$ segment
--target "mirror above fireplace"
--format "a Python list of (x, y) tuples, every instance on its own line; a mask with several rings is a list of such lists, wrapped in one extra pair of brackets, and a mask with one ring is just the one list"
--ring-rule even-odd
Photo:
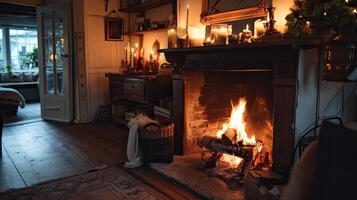
[(226, 0), (225, 1), (219, 0), (203, 0), (202, 3), (201, 22), (208, 25), (225, 22), (234, 21), (253, 18), (266, 17), (267, 13), (266, 9), (268, 5), (269, 0), (258, 0), (248, 1)]

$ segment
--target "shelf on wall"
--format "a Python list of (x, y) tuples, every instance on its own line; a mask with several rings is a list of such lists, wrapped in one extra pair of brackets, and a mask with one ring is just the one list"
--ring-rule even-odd
[(125, 8), (120, 9), (117, 11), (126, 12), (143, 12), (150, 9), (165, 5), (169, 4), (173, 1), (171, 0), (147, 0), (147, 2)]
[(143, 31), (130, 32), (124, 34), (128, 35), (142, 35), (146, 33), (155, 32), (165, 32), (169, 29), (165, 28), (157, 28), (159, 29), (155, 29)]

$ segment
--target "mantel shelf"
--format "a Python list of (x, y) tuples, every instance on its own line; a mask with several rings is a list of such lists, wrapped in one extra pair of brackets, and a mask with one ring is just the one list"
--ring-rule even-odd
[(297, 44), (291, 40), (280, 38), (277, 40), (272, 40), (261, 42), (237, 44), (233, 45), (216, 45), (196, 47), (186, 48), (182, 48), (160, 49), (159, 52), (165, 54), (166, 60), (175, 66), (175, 71), (194, 69), (209, 70), (222, 70), (255, 71), (272, 71), (273, 66), (282, 65), (286, 65), (283, 63), (294, 63), (298, 57), (299, 49), (319, 48), (321, 44), (318, 40), (313, 40), (305, 41), (302, 43)]
[(162, 53), (177, 54), (191, 54), (217, 52), (225, 51), (240, 50), (246, 50), (258, 48), (273, 48), (271, 49), (280, 48), (294, 48), (294, 46), (296, 46), (300, 48), (313, 48), (318, 46), (321, 45), (320, 41), (318, 40), (309, 40), (298, 44), (294, 44), (293, 41), (286, 39), (279, 39), (279, 40), (263, 42), (245, 43), (230, 45), (216, 45), (204, 46), (185, 48), (175, 48), (161, 49), (158, 51)]
[(123, 12), (127, 12), (131, 13), (136, 12), (145, 12), (147, 10), (151, 9), (165, 5), (170, 4), (171, 2), (171, 0), (149, 0), (151, 1), (147, 1), (147, 2), (125, 8), (120, 9), (117, 11)]

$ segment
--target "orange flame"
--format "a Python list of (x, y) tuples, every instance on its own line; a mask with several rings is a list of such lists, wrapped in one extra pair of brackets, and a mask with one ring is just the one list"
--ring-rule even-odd
[(217, 138), (221, 138), (224, 133), (229, 129), (235, 129), (237, 134), (237, 142), (242, 140), (244, 145), (254, 145), (256, 144), (256, 140), (254, 134), (253, 136), (249, 138), (247, 133), (245, 129), (246, 125), (246, 123), (244, 120), (244, 114), (246, 110), (246, 106), (247, 100), (244, 98), (240, 98), (239, 103), (237, 106), (233, 106), (233, 103), (232, 105), (232, 109), (229, 121), (226, 123), (222, 124), (222, 129), (217, 132)]

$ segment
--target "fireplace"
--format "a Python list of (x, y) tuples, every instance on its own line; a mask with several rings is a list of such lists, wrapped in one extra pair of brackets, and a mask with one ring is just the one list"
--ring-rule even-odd
[(201, 47), (185, 49), (169, 49), (164, 51), (167, 60), (175, 65), (177, 72), (174, 76), (174, 117), (176, 126), (175, 139), (176, 153), (189, 154), (193, 152), (202, 151), (198, 144), (201, 138), (206, 135), (213, 136), (221, 129), (223, 124), (228, 120), (231, 110), (231, 105), (237, 104), (240, 98), (247, 98), (245, 121), (248, 134), (254, 134), (258, 140), (263, 140), (270, 152), (273, 170), (287, 175), (291, 167), (293, 158), (292, 154), (295, 137), (293, 128), (295, 115), (296, 74), (299, 50), (292, 47), (290, 42), (282, 40), (276, 42), (222, 46)]

